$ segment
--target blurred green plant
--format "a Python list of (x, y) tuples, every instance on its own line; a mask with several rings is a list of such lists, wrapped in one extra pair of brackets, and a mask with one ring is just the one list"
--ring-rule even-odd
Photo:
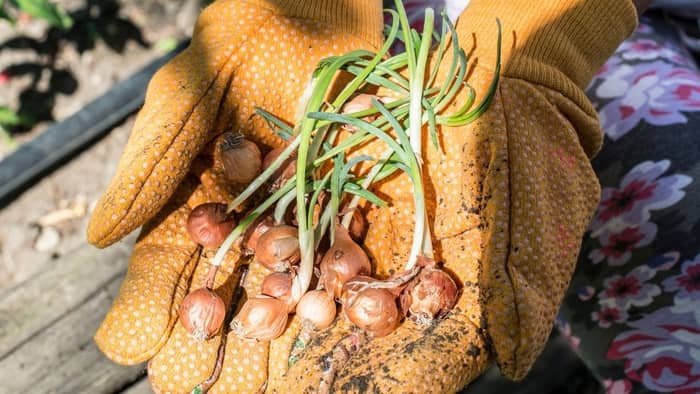
[(178, 43), (177, 39), (173, 38), (165, 38), (156, 42), (155, 46), (158, 51), (162, 53), (166, 53), (171, 51), (175, 49), (177, 47)]
[(72, 18), (59, 6), (47, 0), (0, 0), (0, 18), (5, 20), (14, 25), (17, 16), (21, 11), (36, 18), (44, 20), (51, 25), (64, 30), (70, 29), (73, 24)]
[(12, 150), (17, 146), (9, 131), (10, 128), (24, 126), (31, 126), (35, 121), (30, 117), (25, 115), (19, 114), (4, 106), (0, 106), (0, 144), (6, 148)]

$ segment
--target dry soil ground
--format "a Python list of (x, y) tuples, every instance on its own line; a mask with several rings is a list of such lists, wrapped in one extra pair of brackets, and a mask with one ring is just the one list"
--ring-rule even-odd
[[(199, 0), (105, 0), (65, 0), (57, 2), (74, 15), (77, 27), (69, 32), (58, 32), (41, 21), (21, 19), (14, 27), (0, 21), (0, 72), (6, 76), (0, 83), (0, 105), (8, 106), (14, 110), (27, 111), (40, 121), (32, 129), (15, 132), (12, 137), (16, 144), (24, 143), (43, 131), (52, 120), (61, 120), (79, 110), (88, 102), (107, 91), (114, 83), (127, 77), (158, 56), (175, 43), (189, 35), (196, 16), (202, 5)], [(13, 286), (84, 242), (86, 224), (90, 209), (108, 183), (131, 127), (131, 117), (103, 139), (39, 182), (7, 206), (0, 209), (0, 289)], [(0, 142), (0, 159), (11, 151), (11, 144)]]

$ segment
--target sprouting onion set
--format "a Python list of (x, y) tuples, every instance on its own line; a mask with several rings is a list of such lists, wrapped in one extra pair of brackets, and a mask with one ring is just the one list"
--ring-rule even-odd
[[(361, 50), (323, 59), (316, 68), (305, 92), (293, 128), (263, 109), (256, 110), (288, 144), (263, 156), (257, 145), (238, 134), (228, 133), (216, 149), (230, 182), (248, 185), (230, 204), (206, 203), (192, 210), (187, 223), (189, 235), (206, 249), (218, 249), (212, 261), (204, 286), (186, 296), (179, 311), (180, 322), (194, 339), (204, 341), (219, 333), (223, 325), (227, 307), (213, 289), (215, 276), (227, 252), (235, 246), (255, 264), (263, 264), (270, 272), (262, 283), (259, 295), (249, 297), (229, 324), (232, 333), (248, 340), (269, 341), (283, 334), (290, 314), (295, 312), (302, 322), (301, 340), (308, 340), (315, 331), (327, 328), (335, 320), (339, 304), (345, 317), (370, 337), (386, 336), (396, 329), (405, 316), (424, 327), (447, 315), (456, 302), (459, 289), (450, 275), (434, 260), (431, 236), (426, 209), (421, 155), (424, 149), (439, 149), (438, 126), (459, 126), (473, 121), (487, 109), (495, 93), (500, 69), (500, 27), (499, 23), (498, 59), (494, 77), (482, 101), (475, 106), (475, 91), (465, 81), (468, 58), (459, 45), (453, 26), (443, 13), (442, 32), (434, 32), (434, 11), (426, 8), (423, 33), (411, 29), (401, 2), (396, 0), (397, 11), (387, 10), (394, 20), (387, 28), (387, 40), (377, 53)], [(363, 201), (382, 207), (386, 202), (371, 191), (375, 183), (402, 172), (408, 176), (413, 186), (415, 225), (410, 253), (402, 271), (386, 279), (372, 278), (371, 262), (361, 245), (366, 231), (366, 222), (357, 206)], [(387, 148), (380, 157), (350, 154), (356, 147), (379, 139)], [(350, 81), (335, 98), (328, 99), (327, 93), (341, 72), (351, 76)], [(436, 86), (437, 72), (448, 51), (453, 52), (444, 82)], [(463, 88), (468, 97), (453, 114), (442, 113)], [(397, 39), (403, 42), (406, 51), (389, 57), (388, 50)], [(245, 202), (253, 196), (261, 204), (241, 214)], [(422, 147), (423, 132), (429, 133), (430, 146)], [(347, 138), (339, 139), (342, 130), (351, 132)], [(366, 170), (361, 174), (354, 173), (361, 164)], [(388, 93), (381, 97), (371, 93), (379, 90)]]

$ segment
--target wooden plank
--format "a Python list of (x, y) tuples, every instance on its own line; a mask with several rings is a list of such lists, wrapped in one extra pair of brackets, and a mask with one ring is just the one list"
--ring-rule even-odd
[(134, 238), (133, 236), (104, 250), (98, 250), (88, 245), (83, 246), (76, 251), (50, 264), (43, 272), (16, 286), (7, 290), (0, 294), (0, 361), (6, 355), (32, 338), (39, 332), (49, 327), (57, 320), (89, 299), (95, 291), (116, 278), (122, 276), (126, 269)]
[(61, 318), (53, 324), (0, 359), (0, 379), (3, 391), (17, 393), (112, 393), (127, 385), (142, 376), (144, 365), (125, 367), (113, 363), (102, 355), (97, 348), (92, 337), (116, 295), (122, 278), (118, 276), (96, 292), (84, 303)]
[(136, 383), (119, 393), (122, 394), (154, 394), (152, 389), (149, 381), (147, 377), (144, 377)]
[(111, 393), (129, 385), (143, 376), (144, 366), (124, 367), (113, 363), (100, 353), (92, 338), (118, 291), (126, 269), (134, 240), (133, 236), (103, 251), (86, 245), (56, 261), (39, 274), (20, 284), (0, 294), (0, 372), (1, 392), (42, 393)]

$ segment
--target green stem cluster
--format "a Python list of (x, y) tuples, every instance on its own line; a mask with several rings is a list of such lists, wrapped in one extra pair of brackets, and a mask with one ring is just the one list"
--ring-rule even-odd
[[(399, 171), (406, 173), (412, 182), (415, 199), (415, 227), (411, 250), (405, 269), (413, 269), (419, 255), (432, 256), (432, 244), (425, 201), (422, 161), (423, 148), (422, 141), (426, 129), (434, 147), (439, 150), (437, 125), (456, 126), (471, 122), (486, 110), (495, 92), (500, 68), (500, 22), (499, 27), (498, 69), (484, 100), (473, 109), (475, 93), (465, 81), (468, 57), (460, 47), (452, 25), (443, 13), (443, 28), (440, 36), (433, 33), (434, 11), (427, 8), (422, 36), (411, 28), (400, 0), (396, 0), (397, 11), (387, 10), (393, 17), (385, 43), (377, 53), (359, 50), (321, 60), (303, 94), (294, 129), (264, 110), (257, 110), (279, 134), (290, 142), (277, 159), (236, 198), (229, 205), (229, 211), (237, 210), (296, 152), (296, 175), (245, 216), (224, 242), (211, 263), (218, 267), (232, 245), (259, 216), (276, 204), (275, 219), (281, 221), (290, 204), (295, 201), (301, 259), (300, 268), (292, 286), (292, 298), (297, 301), (308, 289), (312, 276), (316, 250), (322, 237), (329, 231), (331, 243), (335, 236), (332, 223), (339, 214), (341, 204), (345, 202), (342, 223), (346, 228), (350, 225), (353, 211), (363, 199), (381, 207), (385, 203), (370, 190), (373, 184)], [(348, 114), (339, 113), (345, 103), (359, 92), (375, 91), (378, 87), (393, 96), (391, 101), (372, 99), (372, 108)], [(363, 155), (349, 158), (346, 153), (371, 140), (381, 140), (388, 148), (378, 159)], [(354, 77), (331, 103), (326, 102), (327, 93), (339, 72), (349, 73)], [(451, 37), (452, 57), (443, 82), (434, 87), (438, 69), (447, 56), (448, 30)], [(467, 99), (453, 114), (440, 114), (461, 89), (466, 89)], [(407, 52), (389, 57), (385, 56), (399, 35), (399, 24)], [(338, 141), (339, 129), (344, 125), (351, 125), (356, 131), (343, 141)], [(329, 196), (319, 216), (314, 224), (314, 209), (322, 195)], [(372, 164), (363, 177), (352, 173), (361, 161)], [(429, 56), (435, 35), (439, 43), (430, 63)], [(407, 77), (398, 72), (405, 69), (408, 73)]]

